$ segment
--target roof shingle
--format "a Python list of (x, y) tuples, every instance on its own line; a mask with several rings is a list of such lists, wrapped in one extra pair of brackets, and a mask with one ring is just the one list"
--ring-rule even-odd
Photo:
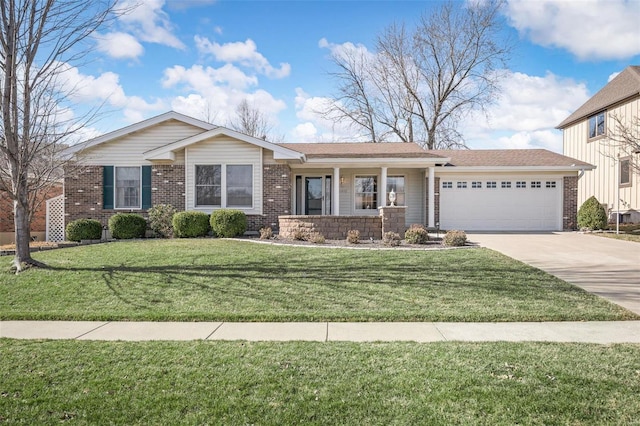
[(460, 167), (565, 167), (582, 166), (592, 168), (590, 164), (556, 153), (543, 149), (506, 149), (502, 150), (443, 150), (431, 151), (436, 153), (441, 156), (452, 158), (448, 165)]

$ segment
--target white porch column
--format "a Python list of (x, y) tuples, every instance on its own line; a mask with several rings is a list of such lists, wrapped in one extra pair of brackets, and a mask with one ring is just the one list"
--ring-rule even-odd
[(435, 193), (436, 189), (435, 182), (435, 167), (428, 167), (428, 228), (435, 228)]
[(387, 167), (381, 167), (381, 179), (379, 191), (378, 191), (380, 195), (380, 199), (378, 202), (378, 207), (382, 206), (386, 206), (387, 194), (386, 190), (387, 186)]
[(332, 179), (333, 185), (332, 191), (331, 204), (332, 214), (335, 216), (339, 216), (339, 205), (340, 183), (340, 168), (336, 167), (333, 170), (333, 175)]

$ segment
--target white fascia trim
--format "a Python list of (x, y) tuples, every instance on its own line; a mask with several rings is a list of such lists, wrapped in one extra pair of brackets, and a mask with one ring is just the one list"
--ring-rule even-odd
[(582, 170), (591, 170), (595, 169), (595, 166), (577, 166), (506, 166), (502, 167), (488, 166), (475, 166), (471, 167), (457, 166), (437, 167), (435, 171), (439, 174), (477, 172), (576, 172), (576, 173)]
[(307, 159), (306, 164), (311, 165), (327, 165), (331, 167), (337, 164), (345, 164), (358, 167), (362, 166), (395, 165), (402, 165), (414, 167), (431, 167), (442, 163), (446, 163), (450, 161), (450, 158), (417, 158), (413, 157), (405, 158), (399, 158), (395, 157), (391, 158), (376, 157), (372, 158), (362, 157), (355, 157), (353, 158), (345, 157), (339, 158), (315, 158)]
[(146, 160), (154, 160), (167, 159), (167, 155), (171, 152), (174, 152), (188, 146), (216, 136), (223, 135), (263, 148), (274, 152), (274, 159), (300, 160), (304, 160), (303, 154), (266, 141), (262, 139), (252, 137), (242, 133), (223, 127), (217, 127), (212, 129), (191, 137), (183, 139), (143, 153)]
[(175, 120), (198, 127), (206, 131), (217, 127), (214, 125), (173, 111), (171, 111), (154, 117), (102, 135), (88, 141), (77, 144), (68, 148), (65, 152), (71, 155), (77, 152), (127, 135), (153, 126), (166, 121)]

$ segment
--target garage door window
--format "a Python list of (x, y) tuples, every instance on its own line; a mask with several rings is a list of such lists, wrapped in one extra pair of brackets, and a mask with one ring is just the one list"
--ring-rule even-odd
[(442, 188), (445, 189), (452, 189), (453, 187), (452, 182), (443, 182), (442, 184)]
[(488, 181), (486, 187), (489, 188), (496, 188), (496, 182), (494, 181)]
[(539, 181), (532, 181), (531, 184), (531, 188), (541, 188), (541, 182)]
[(467, 187), (467, 182), (465, 181), (460, 181), (462, 182), (457, 182), (457, 188), (460, 189), (466, 189)]
[(526, 188), (526, 182), (524, 181), (517, 181), (516, 184), (516, 188)]
[(472, 188), (474, 189), (478, 189), (482, 188), (482, 182), (478, 181), (473, 181), (472, 184)]
[(511, 188), (511, 182), (509, 181), (502, 181), (501, 184), (501, 188)]
[(554, 181), (547, 181), (546, 184), (546, 188), (556, 188), (556, 182)]

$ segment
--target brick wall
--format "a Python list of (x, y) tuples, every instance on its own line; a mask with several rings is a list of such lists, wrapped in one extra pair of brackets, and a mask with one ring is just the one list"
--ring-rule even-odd
[(382, 235), (382, 216), (301, 216), (279, 216), (279, 235), (284, 238), (293, 238), (294, 233), (299, 230), (306, 232), (318, 232), (328, 239), (340, 240), (345, 239), (349, 230), (359, 230), (361, 239), (381, 239)]
[[(46, 232), (46, 200), (50, 199), (62, 194), (62, 186), (60, 185), (51, 188), (46, 192), (44, 192), (41, 196), (42, 201), (34, 213), (31, 225), (31, 232)], [(13, 201), (4, 191), (0, 191), (0, 232), (14, 232), (13, 209)]]
[(291, 188), (290, 177), (291, 171), (288, 165), (270, 164), (263, 167), (263, 214), (262, 223), (255, 230), (259, 230), (260, 227), (265, 226), (271, 227), (273, 231), (278, 231), (279, 225), (278, 217), (281, 215), (289, 215), (291, 206)]
[(578, 176), (572, 176), (570, 177), (564, 177), (563, 182), (563, 230), (573, 230), (577, 229), (578, 194)]
[(406, 206), (386, 206), (379, 208), (381, 220), (382, 233), (383, 235), (388, 232), (394, 232), (398, 234), (403, 238), (406, 230), (406, 219), (405, 221), (406, 210)]
[[(440, 177), (435, 177), (435, 194), (434, 201), (435, 207), (434, 205), (435, 215), (435, 224), (438, 224), (440, 221), (439, 214), (440, 216)], [(428, 219), (429, 213), (428, 198), (430, 187), (429, 180), (430, 179), (426, 178), (426, 192), (425, 201), (426, 205), (425, 206), (426, 216)]]
[(178, 211), (183, 211), (185, 208), (185, 165), (154, 165), (151, 172), (152, 180), (151, 184), (152, 188), (152, 205), (163, 204), (170, 204)]

